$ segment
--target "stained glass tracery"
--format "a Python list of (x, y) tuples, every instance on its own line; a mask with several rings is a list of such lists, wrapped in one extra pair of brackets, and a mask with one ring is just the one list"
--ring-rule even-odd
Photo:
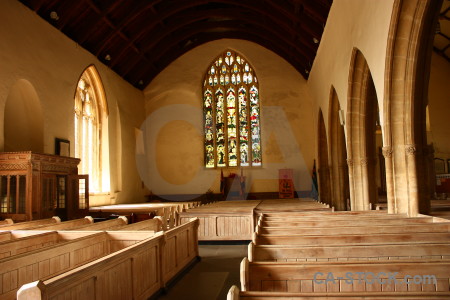
[(205, 167), (210, 168), (218, 167), (255, 166), (261, 166), (262, 162), (261, 145), (260, 110), (259, 90), (257, 78), (252, 67), (238, 54), (231, 50), (227, 50), (217, 58), (210, 66), (204, 80), (203, 93), (205, 148)]

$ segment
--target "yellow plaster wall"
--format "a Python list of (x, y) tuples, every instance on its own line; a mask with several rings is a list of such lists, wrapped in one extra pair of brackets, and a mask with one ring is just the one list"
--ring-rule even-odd
[[(442, 57), (434, 53), (433, 52), (431, 63), (430, 81), (428, 94), (429, 98), (428, 101), (430, 125), (431, 130), (427, 133), (428, 139), (428, 143), (433, 143), (435, 151), (435, 156), (446, 160), (450, 158), (450, 93), (450, 63)], [(448, 174), (450, 170), (446, 170)]]
[[(308, 81), (308, 87), (316, 105), (315, 114), (317, 119), (319, 107), (323, 110), (324, 119), (328, 121), (330, 87), (334, 86), (342, 109), (347, 113), (348, 86), (349, 74), (352, 52), (355, 46), (361, 51), (366, 59), (372, 75), (379, 103), (381, 124), (383, 124), (383, 109), (382, 100), (384, 96), (384, 75), (387, 40), (393, 4), (393, 0), (339, 0), (333, 2), (315, 60)], [(328, 122), (324, 123), (328, 133)]]
[[(209, 189), (215, 192), (219, 192), (220, 176), (220, 169), (208, 170), (203, 168), (202, 99), (202, 85), (205, 72), (216, 56), (229, 47), (241, 54), (253, 65), (259, 82), (261, 105), (263, 168), (246, 168), (242, 170), (247, 179), (247, 189), (252, 192), (278, 192), (278, 168), (294, 168), (296, 190), (301, 191), (311, 190), (311, 172), (314, 156), (314, 146), (316, 139), (316, 133), (314, 129), (313, 104), (307, 89), (306, 80), (291, 66), (283, 59), (267, 49), (248, 41), (225, 39), (204, 44), (190, 51), (175, 61), (156, 77), (144, 91), (148, 130), (153, 132), (144, 133), (145, 155), (148, 159), (143, 162), (147, 186), (156, 194), (162, 195), (171, 194), (201, 194)], [(240, 169), (224, 169), (224, 177), (231, 172), (240, 174)]]
[(26, 80), (35, 91), (43, 113), (43, 153), (54, 154), (54, 137), (69, 139), (71, 143), (71, 154), (74, 154), (74, 121), (73, 117), (74, 95), (78, 80), (85, 68), (94, 63), (103, 83), (109, 108), (109, 129), (111, 193), (100, 197), (91, 197), (91, 204), (102, 204), (144, 201), (144, 193), (135, 163), (135, 137), (134, 128), (139, 128), (144, 118), (144, 105), (142, 92), (131, 86), (93, 56), (42, 19), (19, 2), (11, 0), (2, 0), (0, 4), (0, 120), (0, 150), (4, 149), (5, 142), (4, 137), (5, 103), (11, 95), (12, 88), (19, 82)]

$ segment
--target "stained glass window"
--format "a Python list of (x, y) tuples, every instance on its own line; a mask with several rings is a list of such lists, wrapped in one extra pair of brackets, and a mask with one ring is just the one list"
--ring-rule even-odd
[(216, 58), (209, 68), (204, 80), (203, 89), (203, 98), (205, 145), (205, 164), (206, 168), (244, 166), (262, 166), (260, 115), (260, 105), (258, 81), (253, 68), (242, 56), (231, 50), (227, 50)]

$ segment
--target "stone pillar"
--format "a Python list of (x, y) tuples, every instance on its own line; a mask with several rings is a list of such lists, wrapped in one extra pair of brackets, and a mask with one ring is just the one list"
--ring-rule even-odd
[(349, 158), (347, 160), (348, 167), (349, 181), (350, 201), (350, 210), (353, 211), (357, 210), (356, 205), (355, 196), (355, 192), (354, 173), (354, 166), (353, 159)]
[(347, 164), (340, 164), (338, 167), (339, 171), (340, 185), (339, 195), (340, 201), (340, 205), (339, 210), (349, 210), (350, 208), (348, 207), (347, 198), (349, 198), (348, 193), (348, 172), (348, 168)]
[(405, 149), (407, 168), (406, 172), (407, 176), (408, 186), (408, 206), (407, 210), (408, 216), (413, 217), (417, 216), (419, 212), (419, 192), (418, 187), (417, 168), (416, 161), (417, 149), (416, 145), (410, 144), (409, 145), (405, 145)]
[(388, 213), (391, 214), (397, 213), (397, 209), (396, 205), (395, 196), (393, 169), (393, 163), (392, 158), (393, 150), (391, 146), (386, 146), (382, 148), (382, 152), (384, 157), (385, 162), (386, 184), (386, 192), (388, 209)]
[(322, 167), (318, 169), (319, 179), (319, 195), (321, 202), (325, 203), (331, 206), (332, 204), (330, 192), (331, 191), (330, 180), (330, 168), (328, 167)]
[(369, 198), (370, 200), (369, 186), (370, 182), (369, 181), (368, 162), (368, 158), (366, 157), (362, 157), (360, 161), (361, 175), (361, 185), (360, 183), (359, 187), (361, 190), (362, 199), (360, 199), (360, 203), (361, 207), (359, 210), (371, 210)]
[(429, 193), (430, 199), (434, 199), (434, 197), (436, 190), (436, 177), (434, 161), (434, 153), (435, 153), (433, 144), (430, 144), (426, 146), (427, 151), (426, 152), (426, 165), (428, 177), (429, 187)]

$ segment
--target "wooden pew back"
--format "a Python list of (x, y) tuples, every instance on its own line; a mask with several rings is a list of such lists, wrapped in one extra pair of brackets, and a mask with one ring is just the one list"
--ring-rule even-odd
[(299, 234), (295, 235), (268, 235), (262, 234), (258, 235), (254, 235), (252, 240), (255, 245), (335, 245), (358, 244), (367, 244), (408, 243), (420, 241), (423, 242), (433, 242), (448, 241), (450, 238), (450, 233), (430, 232), (428, 233), (402, 233), (372, 234), (356, 234), (324, 235), (316, 235), (312, 236)]
[(391, 225), (356, 226), (328, 227), (262, 227), (258, 226), (255, 231), (259, 234), (276, 235), (291, 235), (295, 234), (310, 235), (335, 235), (337, 232), (347, 234), (364, 234), (387, 233), (396, 233), (419, 232), (450, 232), (450, 223), (427, 223), (425, 224), (412, 224), (407, 226)]
[(128, 221), (126, 217), (122, 216), (118, 217), (119, 218), (99, 222), (97, 223), (93, 223), (79, 227), (68, 230), (85, 231), (91, 231), (108, 230), (112, 230), (120, 228), (126, 225), (127, 225)]
[(162, 222), (161, 218), (157, 217), (155, 217), (155, 218), (138, 222), (131, 224), (126, 225), (115, 230), (122, 231), (152, 231), (156, 232), (162, 230)]
[(41, 225), (46, 225), (53, 224), (61, 222), (60, 218), (58, 217), (51, 217), (53, 218), (43, 219), (39, 220), (22, 222), (0, 226), (0, 230), (21, 230), (23, 229), (35, 227)]
[(342, 299), (374, 300), (393, 299), (393, 298), (402, 300), (427, 299), (437, 300), (438, 299), (450, 299), (450, 293), (442, 292), (443, 293), (429, 292), (378, 292), (358, 293), (358, 296), (353, 293), (347, 293), (343, 292), (337, 293), (330, 292), (324, 293), (306, 293), (284, 292), (272, 292), (250, 291), (240, 291), (237, 286), (233, 285), (230, 289), (227, 295), (227, 300), (261, 300), (265, 299), (276, 300), (319, 300)]
[(0, 242), (0, 258), (4, 258), (42, 248), (55, 244), (59, 242), (59, 240), (57, 232), (46, 232), (19, 238)]
[(131, 233), (127, 232), (79, 232), (67, 231), (65, 232), (58, 232), (58, 237), (60, 241), (66, 241), (57, 244), (25, 253), (1, 259), (0, 260), (0, 270), (3, 280), (0, 295), (0, 299), (15, 299), (15, 295), (18, 288), (23, 284), (37, 280), (49, 278), (70, 270), (111, 253), (122, 249), (130, 244), (134, 244), (144, 239), (152, 236), (153, 234), (142, 232)]
[(9, 219), (1, 220), (0, 221), (0, 225), (9, 225), (14, 224), (14, 221), (13, 220), (8, 218)]
[(256, 246), (251, 242), (248, 247), (248, 258), (250, 262), (264, 261), (285, 262), (294, 262), (315, 261), (319, 262), (336, 261), (385, 260), (420, 259), (450, 259), (450, 242), (432, 243), (418, 243), (407, 244), (392, 244), (364, 245), (312, 246), (297, 246), (275, 245), (260, 245)]
[(387, 291), (391, 292), (404, 291), (450, 292), (449, 282), (450, 278), (450, 261), (446, 260), (436, 261), (417, 261), (413, 260), (395, 261), (336, 262), (318, 263), (319, 262), (285, 263), (257, 262), (249, 263), (245, 257), (241, 264), (241, 290), (247, 291), (304, 292), (382, 292)]
[[(198, 227), (198, 219), (193, 219), (188, 223), (165, 232), (156, 233), (152, 238), (145, 239), (135, 244), (60, 275), (43, 281), (36, 281), (21, 287), (17, 294), (17, 300), (42, 299), (58, 299), (72, 297), (71, 299), (136, 299), (140, 300), (147, 299), (164, 286), (182, 269), (190, 262), (198, 257), (198, 241), (197, 237)], [(107, 234), (130, 236), (131, 232), (114, 231)]]
[[(348, 218), (344, 220), (335, 220), (326, 218), (321, 220), (292, 221), (288, 220), (284, 221), (268, 221), (262, 220), (261, 226), (268, 227), (323, 227), (354, 226), (370, 226), (374, 225), (374, 220), (369, 218), (367, 219), (356, 219)], [(384, 219), (380, 220), (384, 225), (396, 225), (405, 226), (415, 224), (433, 223), (433, 217), (424, 218), (426, 217), (415, 217), (411, 218)]]
[(93, 218), (91, 217), (86, 217), (84, 218), (83, 218), (67, 221), (62, 222), (48, 225), (41, 225), (34, 227), (26, 228), (26, 230), (70, 230), (74, 229), (88, 225), (93, 224)]

